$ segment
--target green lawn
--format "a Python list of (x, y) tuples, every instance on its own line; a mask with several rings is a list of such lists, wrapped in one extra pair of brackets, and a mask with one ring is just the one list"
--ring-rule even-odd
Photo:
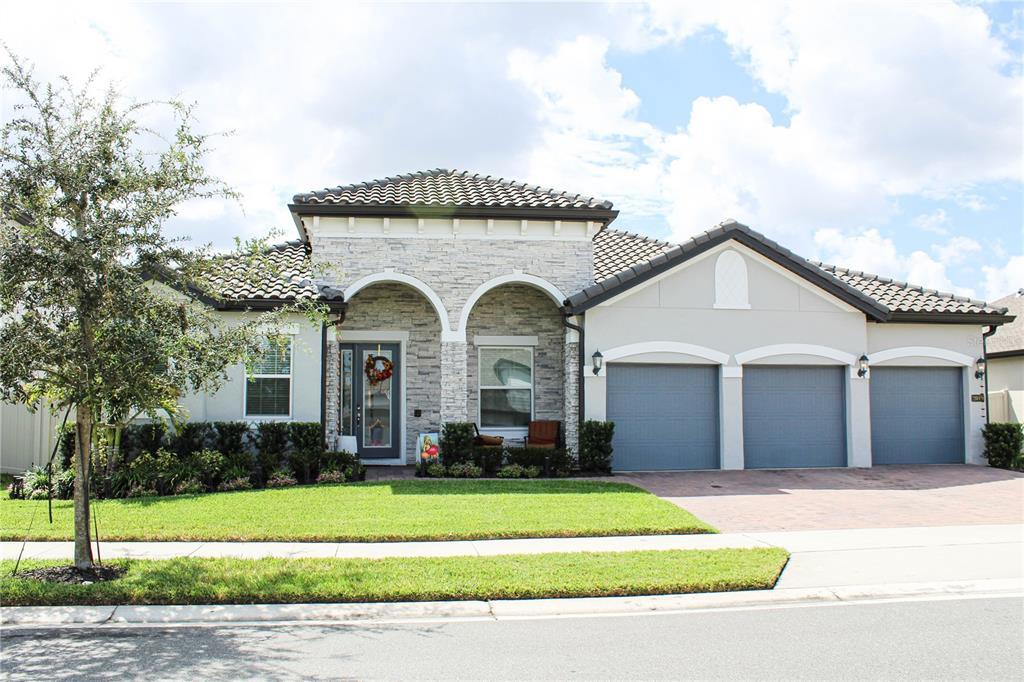
[[(778, 548), (582, 553), (477, 557), (360, 559), (227, 559), (117, 560), (128, 569), (124, 577), (114, 581), (84, 585), (56, 584), (10, 577), (14, 561), (0, 561), (0, 601), (5, 605), (302, 603), (510, 599), (658, 594), (772, 589), (788, 557), (786, 551)], [(61, 562), (23, 561), (21, 571)]]
[[(236, 541), (383, 541), (703, 533), (716, 532), (691, 514), (634, 486), (621, 483), (565, 480), (508, 481), (438, 480), (399, 481), (304, 487), (189, 496), (96, 501), (93, 506), (102, 540), (143, 541), (205, 540)], [(28, 532), (29, 540), (66, 540), (72, 538), (73, 516), (71, 501), (54, 501), (54, 525), (48, 524), (45, 500), (35, 501), (0, 499), (0, 540), (22, 540)]]

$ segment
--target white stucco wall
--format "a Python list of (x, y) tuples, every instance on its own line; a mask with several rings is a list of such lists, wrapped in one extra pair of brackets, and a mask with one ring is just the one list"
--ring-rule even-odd
[[(228, 380), (217, 392), (210, 394), (203, 393), (186, 395), (180, 402), (191, 421), (222, 421), (247, 419), (251, 421), (283, 420), (294, 421), (321, 421), (321, 329), (319, 325), (311, 325), (307, 319), (300, 315), (289, 316), (284, 330), (297, 332), (293, 335), (291, 416), (287, 418), (246, 418), (244, 409), (245, 383), (244, 366), (240, 364), (228, 369)], [(243, 319), (244, 313), (236, 312), (224, 312), (226, 318), (239, 320)]]
[[(721, 460), (723, 468), (743, 468), (742, 401), (742, 366), (750, 364), (795, 365), (846, 365), (847, 445), (849, 466), (870, 466), (870, 378), (856, 377), (856, 361), (861, 355), (899, 348), (915, 348), (919, 350), (884, 363), (894, 365), (962, 365), (967, 389), (964, 400), (968, 461), (982, 463), (980, 430), (985, 421), (984, 403), (970, 403), (970, 394), (982, 391), (968, 362), (981, 354), (981, 326), (971, 325), (906, 324), (868, 323), (866, 315), (736, 242), (728, 242), (585, 313), (585, 355), (589, 358), (599, 349), (607, 362), (721, 364)], [(716, 307), (715, 271), (719, 254), (728, 249), (741, 255), (747, 267), (749, 309)], [(603, 419), (606, 415), (605, 371), (595, 376), (590, 367), (585, 370), (586, 418)], [(644, 352), (622, 354), (632, 348), (641, 348)], [(742, 303), (742, 296), (728, 299)]]
[(9, 473), (22, 473), (33, 465), (43, 465), (48, 461), (57, 439), (58, 418), (44, 405), (34, 412), (30, 412), (25, 406), (18, 404), (0, 403), (0, 472)]
[(989, 408), (991, 412), (991, 420), (995, 422), (1021, 422), (1024, 418), (1024, 356), (1016, 357), (988, 359), (988, 376)]

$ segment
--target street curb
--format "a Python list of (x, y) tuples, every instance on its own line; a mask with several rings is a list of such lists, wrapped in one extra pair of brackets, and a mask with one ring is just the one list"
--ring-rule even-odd
[(0, 624), (7, 627), (229, 624), (254, 623), (356, 623), (461, 620), (506, 620), (555, 617), (623, 615), (721, 609), (821, 604), (845, 602), (851, 603), (900, 598), (982, 595), (1011, 595), (1024, 593), (1024, 584), (1019, 580), (990, 580), (850, 586), (628, 597), (604, 597), (559, 599), (331, 604), (184, 605), (136, 606), (0, 607)]

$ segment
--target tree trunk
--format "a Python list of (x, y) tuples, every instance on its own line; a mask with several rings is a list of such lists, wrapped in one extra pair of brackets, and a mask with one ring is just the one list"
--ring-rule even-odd
[(74, 524), (75, 528), (74, 563), (80, 569), (93, 568), (90, 533), (89, 484), (92, 414), (89, 407), (80, 403), (76, 407), (76, 441), (75, 464), (74, 505)]

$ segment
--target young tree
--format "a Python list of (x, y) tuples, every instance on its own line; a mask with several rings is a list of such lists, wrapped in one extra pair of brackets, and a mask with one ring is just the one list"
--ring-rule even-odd
[[(210, 138), (195, 132), (190, 108), (177, 102), (130, 104), (113, 88), (94, 98), (93, 78), (77, 90), (67, 79), (45, 86), (38, 83), (27, 64), (12, 55), (2, 72), (5, 87), (20, 101), (0, 131), (0, 399), (36, 406), (42, 401), (73, 409), (75, 422), (74, 560), (78, 569), (90, 568), (89, 475), (96, 424), (123, 423), (139, 412), (173, 411), (184, 390), (216, 390), (230, 366), (256, 355), (275, 319), (297, 308), (285, 308), (228, 322), (209, 305), (229, 265), (232, 279), (252, 279), (273, 269), (260, 240), (239, 244), (229, 258), (217, 257), (208, 246), (194, 249), (164, 234), (165, 223), (185, 201), (234, 195), (225, 185), (207, 173), (202, 163)], [(155, 110), (172, 114), (174, 131), (167, 140), (143, 126), (139, 118)], [(320, 312), (310, 304), (303, 309), (315, 319)]]

